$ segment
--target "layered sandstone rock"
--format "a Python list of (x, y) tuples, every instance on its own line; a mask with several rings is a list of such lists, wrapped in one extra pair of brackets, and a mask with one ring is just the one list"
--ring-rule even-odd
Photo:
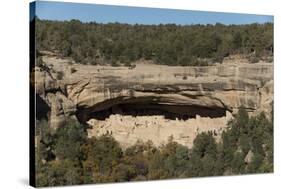
[[(226, 112), (235, 113), (241, 105), (249, 112), (254, 114), (263, 111), (267, 113), (271, 112), (273, 97), (273, 63), (241, 64), (224, 64), (212, 66), (200, 67), (171, 67), (167, 66), (138, 63), (134, 69), (130, 69), (126, 67), (94, 66), (90, 65), (72, 64), (72, 60), (66, 59), (60, 59), (50, 56), (44, 56), (43, 59), (46, 63), (48, 67), (52, 67), (51, 71), (36, 69), (36, 93), (49, 104), (50, 111), (49, 115), (51, 126), (55, 128), (63, 125), (66, 118), (70, 116), (76, 115), (80, 122), (86, 123), (94, 117), (95, 113), (107, 110), (112, 111), (112, 107), (121, 106), (130, 106), (159, 109), (166, 112), (188, 116), (192, 118), (186, 125), (195, 125), (190, 127), (185, 127), (178, 122), (178, 127), (173, 128), (167, 127), (162, 130), (161, 125), (157, 127), (150, 127), (147, 129), (143, 126), (133, 134), (129, 130), (133, 128), (118, 126), (111, 129), (113, 136), (117, 137), (119, 141), (123, 141), (123, 145), (130, 144), (137, 139), (140, 134), (138, 132), (148, 133), (154, 136), (154, 142), (159, 144), (170, 135), (178, 135), (173, 138), (183, 135), (189, 134), (185, 141), (178, 139), (178, 142), (187, 145), (191, 144), (187, 140), (193, 140), (197, 126), (201, 128), (208, 128), (201, 131), (213, 130), (225, 127), (227, 119)], [(98, 132), (98, 128), (100, 124), (92, 124), (94, 128), (89, 133), (90, 136), (97, 136), (94, 132)], [(106, 124), (110, 122), (113, 127), (116, 113), (111, 116), (114, 120), (101, 120)], [(116, 135), (118, 129), (125, 133), (128, 128), (127, 134)], [(216, 112), (224, 111), (225, 115), (217, 116)], [(63, 78), (56, 78), (59, 72), (63, 73)], [(157, 135), (156, 131), (158, 127), (163, 134)], [(209, 116), (212, 124), (205, 124)], [(124, 115), (125, 119), (131, 120), (130, 115)], [(198, 113), (202, 117), (198, 120), (195, 118)], [(166, 120), (159, 118), (159, 123)], [(219, 128), (215, 124), (220, 121)], [(150, 120), (153, 116), (145, 119)], [(101, 128), (100, 133), (104, 133)]]

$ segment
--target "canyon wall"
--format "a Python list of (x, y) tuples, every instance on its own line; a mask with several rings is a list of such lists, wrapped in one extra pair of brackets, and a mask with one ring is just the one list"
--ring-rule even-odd
[[(223, 64), (201, 67), (173, 67), (151, 64), (145, 61), (137, 63), (135, 68), (73, 64), (72, 59), (59, 58), (52, 56), (43, 56), (43, 60), (47, 65), (43, 67), (35, 67), (35, 87), (38, 98), (45, 103), (38, 103), (39, 109), (47, 109), (51, 128), (57, 128), (64, 125), (66, 119), (71, 118), (92, 126), (89, 132), (89, 136), (98, 136), (98, 133), (110, 133), (126, 147), (139, 139), (151, 140), (159, 145), (169, 136), (173, 136), (176, 141), (184, 145), (190, 146), (194, 137), (198, 131), (220, 131), (226, 127), (226, 123), (241, 105), (252, 115), (263, 111), (269, 116), (272, 109), (273, 95), (273, 63), (261, 63), (251, 64), (243, 63)], [(121, 115), (132, 108), (138, 112), (146, 108), (155, 109), (177, 115), (190, 118), (186, 120), (170, 120), (160, 115), (151, 115), (144, 117), (133, 115)], [(151, 124), (153, 119), (157, 119), (157, 126), (145, 126), (145, 120)], [(101, 120), (94, 117), (101, 112), (108, 115)], [(121, 113), (113, 109), (121, 106)], [(170, 122), (165, 129), (160, 127), (165, 126), (164, 122)], [(102, 125), (107, 125), (107, 130), (101, 129)], [(137, 123), (142, 123), (140, 127), (136, 127)], [(127, 121), (120, 122), (122, 118)], [(136, 129), (132, 134), (131, 129)]]

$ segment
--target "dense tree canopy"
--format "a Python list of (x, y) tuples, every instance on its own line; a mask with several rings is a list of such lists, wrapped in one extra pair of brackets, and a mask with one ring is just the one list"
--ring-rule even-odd
[(102, 24), (93, 22), (87, 23), (83, 23), (77, 20), (65, 21), (50, 21), (36, 19), (36, 44), (37, 50), (46, 50), (58, 52), (61, 56), (71, 56), (77, 63), (92, 64), (111, 64), (115, 66), (120, 65), (128, 65), (133, 61), (141, 59), (151, 60), (159, 64), (188, 66), (193, 65), (206, 65), (213, 62), (221, 62), (223, 58), (231, 54), (243, 54), (248, 56), (253, 62), (258, 60), (263, 57), (272, 56), (273, 48), (273, 23), (241, 25), (224, 25), (220, 24), (212, 25), (177, 25), (173, 24), (147, 25), (134, 25), (115, 23)]
[(263, 113), (250, 118), (245, 110), (241, 108), (235, 118), (228, 124), (229, 128), (223, 132), (221, 141), (217, 143), (211, 132), (202, 133), (197, 136), (191, 149), (174, 142), (172, 135), (167, 144), (157, 148), (149, 141), (145, 143), (139, 142), (128, 148), (122, 150), (118, 142), (108, 135), (104, 135), (98, 138), (95, 137), (87, 138), (84, 126), (78, 123), (69, 122), (64, 127), (60, 128), (54, 133), (50, 129), (47, 122), (42, 120), (37, 125), (37, 130), (38, 144), (36, 148), (36, 186), (42, 186), (69, 185), (87, 183), (115, 182), (158, 179), (195, 177), (254, 173), (265, 173), (273, 171), (273, 127), (272, 120), (268, 120)]

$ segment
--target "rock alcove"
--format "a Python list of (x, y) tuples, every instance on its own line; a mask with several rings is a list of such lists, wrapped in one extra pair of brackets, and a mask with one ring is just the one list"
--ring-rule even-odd
[[(37, 68), (35, 72), (36, 80), (34, 84), (38, 98), (37, 103), (36, 114), (38, 119), (47, 118), (49, 122), (50, 127), (55, 129), (65, 126), (66, 120), (72, 118), (77, 119), (82, 123), (89, 125), (88, 133), (89, 137), (110, 133), (124, 148), (134, 144), (139, 140), (151, 141), (157, 146), (167, 143), (167, 139), (172, 136), (175, 141), (183, 145), (192, 146), (194, 138), (201, 132), (213, 132), (219, 138), (222, 131), (227, 127), (227, 123), (242, 105), (248, 113), (255, 114), (263, 111), (268, 115), (272, 108), (273, 95), (273, 64), (265, 63), (250, 64), (246, 63), (224, 64), (202, 67), (193, 67), (169, 66), (140, 63), (132, 70), (125, 67), (117, 67), (70, 64), (68, 59), (51, 56), (42, 56), (46, 66), (52, 67), (52, 72)], [(56, 79), (57, 73), (64, 72), (64, 78)], [(71, 69), (78, 70), (71, 74)]]
[(85, 123), (90, 119), (94, 119), (102, 121), (108, 119), (112, 115), (130, 116), (134, 117), (147, 116), (162, 116), (166, 119), (173, 120), (187, 120), (192, 118), (196, 118), (196, 116), (212, 118), (218, 118), (226, 116), (226, 109), (219, 107), (207, 107), (191, 105), (169, 105), (162, 103), (150, 103), (148, 102), (144, 103), (142, 102), (126, 103), (127, 102), (113, 105), (101, 110), (95, 111), (95, 107), (88, 109), (79, 108), (77, 112), (77, 116), (80, 122)]
[(164, 101), (158, 101), (151, 97), (152, 98), (137, 98), (121, 101), (114, 99), (108, 100), (89, 108), (78, 108), (77, 113), (77, 117), (81, 123), (85, 123), (89, 125), (88, 133), (89, 137), (98, 136), (105, 134), (110, 134), (125, 148), (139, 141), (145, 142), (150, 141), (157, 146), (164, 144), (171, 135), (177, 142), (187, 146), (192, 146), (193, 140), (199, 132), (209, 131), (213, 132), (214, 136), (219, 136), (227, 124), (227, 120), (231, 117), (231, 113), (226, 108), (218, 107), (208, 107), (184, 104), (175, 105)]

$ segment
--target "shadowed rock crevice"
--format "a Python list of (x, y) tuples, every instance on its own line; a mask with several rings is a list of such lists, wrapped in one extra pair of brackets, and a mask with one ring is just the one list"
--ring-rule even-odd
[(97, 107), (94, 106), (90, 108), (78, 108), (77, 112), (77, 116), (80, 122), (85, 123), (89, 120), (92, 119), (100, 120), (104, 120), (108, 118), (112, 115), (119, 114), (119, 115), (136, 117), (139, 116), (164, 116), (165, 119), (176, 120), (187, 120), (191, 118), (195, 118), (197, 115), (201, 117), (217, 118), (226, 116), (227, 109), (220, 107), (212, 106), (214, 107), (208, 107), (192, 105), (172, 105), (167, 102), (154, 102), (152, 97), (151, 101), (147, 101), (149, 100), (144, 101), (141, 97), (138, 101), (138, 99), (122, 102), (122, 101), (117, 103), (116, 100), (107, 101), (105, 104), (99, 105), (103, 107), (101, 110), (98, 105)]
[(43, 119), (47, 120), (48, 119), (48, 115), (51, 109), (47, 103), (37, 94), (36, 95), (36, 119), (40, 120)]

